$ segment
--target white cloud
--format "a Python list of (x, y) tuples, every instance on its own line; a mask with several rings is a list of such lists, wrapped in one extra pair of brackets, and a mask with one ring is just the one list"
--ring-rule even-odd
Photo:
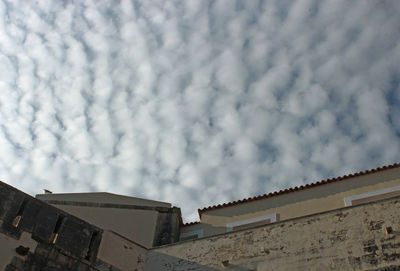
[(41, 192), (38, 188), (47, 188), (55, 192), (106, 191), (172, 202), (182, 208), (186, 221), (196, 219), (196, 208), (268, 192), (278, 189), (399, 161), (400, 146), (399, 95), (400, 45), (399, 41), (400, 5), (393, 1), (316, 1), (312, 0), (255, 2), (211, 1), (159, 2), (125, 1), (66, 3), (41, 1), (36, 4), (0, 1), (0, 178), (32, 194)]

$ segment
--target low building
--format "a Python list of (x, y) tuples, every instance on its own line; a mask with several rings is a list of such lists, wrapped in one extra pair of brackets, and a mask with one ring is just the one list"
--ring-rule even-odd
[(231, 231), (282, 221), (346, 207), (392, 197), (400, 195), (400, 169), (398, 164), (393, 165), (317, 182), (276, 192), (204, 208), (198, 210), (200, 221), (196, 223), (189, 223), (184, 225), (181, 229), (181, 240), (185, 240), (202, 237), (206, 237)]
[(400, 163), (389, 166), (348, 175), (225, 204), (199, 209), (200, 221), (183, 224), (180, 209), (168, 203), (107, 193), (82, 193), (54, 194), (49, 191), (34, 198), (0, 181), (0, 270), (14, 271), (33, 270), (239, 270), (400, 270), (400, 225), (398, 212), (400, 205)]
[(0, 270), (129, 270), (133, 266), (139, 270), (143, 270), (147, 251), (151, 247), (158, 246), (178, 241), (181, 222), (180, 210), (166, 203), (105, 193), (50, 194), (38, 195), (34, 198), (0, 181)]
[(173, 207), (169, 203), (107, 193), (101, 192), (99, 193), (62, 193), (58, 194), (48, 193), (36, 195), (36, 198), (68, 213), (84, 220), (103, 229), (111, 230), (147, 248), (149, 248), (178, 241), (179, 237), (179, 227), (182, 223), (180, 208)]

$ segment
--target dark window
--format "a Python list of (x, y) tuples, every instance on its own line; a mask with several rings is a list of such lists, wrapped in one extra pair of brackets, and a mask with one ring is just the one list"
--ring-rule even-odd
[(28, 200), (27, 198), (24, 198), (23, 201), (20, 206), (16, 216), (13, 221), (13, 223), (12, 223), (14, 227), (18, 227), (20, 221), (22, 217), (22, 215), (24, 211), (27, 204)]
[(53, 231), (52, 237), (51, 240), (53, 244), (56, 242), (59, 232), (66, 218), (64, 215), (60, 214), (58, 217), (55, 227)]

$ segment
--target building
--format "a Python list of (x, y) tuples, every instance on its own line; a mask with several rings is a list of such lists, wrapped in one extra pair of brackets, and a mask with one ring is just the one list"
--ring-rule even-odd
[(49, 191), (34, 198), (0, 181), (0, 270), (207, 270), (400, 270), (400, 163), (384, 167), (339, 177), (242, 200), (199, 209), (200, 221), (183, 224), (180, 209), (168, 203), (106, 193), (88, 193), (54, 194)]
[(200, 219), (200, 223), (190, 223), (184, 226), (181, 230), (181, 239), (190, 239), (200, 237), (205, 237), (259, 225), (264, 225), (278, 221), (282, 221), (355, 205), (370, 202), (395, 196), (400, 196), (400, 170), (396, 164), (388, 167), (356, 173), (341, 177), (321, 181), (303, 186), (291, 188), (281, 191), (262, 195), (255, 197), (208, 207), (198, 210)]
[(109, 229), (147, 248), (158, 246), (175, 242), (179, 240), (179, 227), (182, 223), (181, 213), (179, 208), (173, 207), (169, 203), (107, 193), (78, 193), (56, 194), (37, 194), (36, 198), (68, 213), (84, 220), (103, 229)]

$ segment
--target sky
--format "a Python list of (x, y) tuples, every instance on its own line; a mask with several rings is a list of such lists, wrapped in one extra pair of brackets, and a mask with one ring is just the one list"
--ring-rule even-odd
[(55, 193), (103, 191), (170, 202), (182, 209), (185, 222), (198, 220), (197, 209), (389, 164), (400, 162), (400, 1), (338, 0), (257, 1), (253, 0), (129, 1), (41, 1), (14, 1), (0, 0), (0, 179), (32, 195), (48, 189)]

